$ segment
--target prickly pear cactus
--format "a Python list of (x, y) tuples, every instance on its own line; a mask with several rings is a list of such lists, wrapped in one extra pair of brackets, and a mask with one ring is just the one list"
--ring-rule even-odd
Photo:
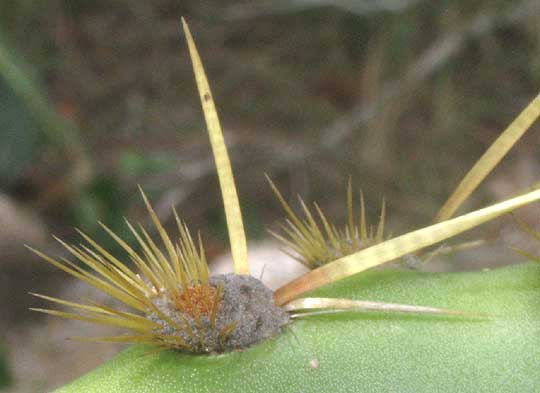
[(487, 312), (491, 317), (479, 319), (404, 314), (344, 313), (308, 318), (292, 323), (284, 333), (275, 339), (243, 351), (214, 356), (188, 355), (172, 351), (150, 354), (152, 348), (134, 345), (115, 358), (87, 375), (62, 388), (58, 392), (118, 393), (239, 392), (508, 392), (536, 392), (540, 390), (540, 373), (538, 369), (540, 354), (540, 265), (531, 263), (484, 272), (441, 274), (395, 271), (373, 271), (341, 281), (316, 291), (317, 296), (348, 297), (358, 299), (378, 299), (409, 304), (426, 304), (465, 310)]

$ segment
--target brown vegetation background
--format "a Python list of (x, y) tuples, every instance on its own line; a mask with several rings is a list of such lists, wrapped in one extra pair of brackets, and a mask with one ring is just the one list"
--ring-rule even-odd
[[(201, 229), (209, 255), (213, 259), (227, 252), (227, 238), (217, 179), (190, 64), (179, 21), (182, 15), (188, 19), (214, 90), (232, 160), (251, 246), (267, 261), (276, 260), (277, 249), (265, 231), (284, 216), (263, 175), (268, 173), (293, 203), (298, 192), (308, 201), (318, 201), (338, 223), (345, 218), (345, 189), (349, 175), (366, 196), (370, 218), (376, 219), (383, 194), (388, 204), (388, 228), (394, 235), (427, 223), (482, 152), (540, 90), (540, 1), (454, 1), (396, 0), (153, 1), (3, 0), (0, 4), (0, 323), (1, 332), (0, 381), (10, 392), (47, 391), (66, 382), (112, 356), (120, 347), (64, 341), (66, 336), (101, 335), (96, 327), (47, 318), (28, 312), (27, 307), (43, 305), (26, 293), (31, 290), (71, 298), (99, 296), (32, 257), (22, 243), (62, 256), (50, 233), (78, 243), (73, 227), (79, 227), (114, 249), (113, 245), (98, 229), (97, 219), (126, 235), (122, 217), (145, 221), (138, 183), (146, 190), (165, 223), (170, 219), (173, 205), (195, 230)], [(471, 210), (524, 191), (539, 181), (540, 126), (535, 125), (461, 211)], [(485, 247), (435, 260), (429, 268), (440, 270), (478, 269), (523, 260), (507, 248), (517, 244), (534, 251), (533, 245), (524, 243), (510, 220), (504, 219), (463, 239), (487, 238)], [(519, 214), (532, 225), (539, 224), (537, 205)]]

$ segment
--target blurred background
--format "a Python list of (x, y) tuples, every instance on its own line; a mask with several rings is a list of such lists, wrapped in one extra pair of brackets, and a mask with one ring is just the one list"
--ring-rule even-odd
[[(459, 181), (483, 151), (540, 90), (540, 2), (536, 0), (457, 1), (393, 0), (154, 1), (0, 0), (0, 300), (0, 385), (8, 392), (41, 392), (56, 388), (114, 355), (122, 347), (66, 341), (66, 336), (106, 336), (112, 329), (49, 318), (27, 310), (44, 304), (26, 293), (32, 291), (75, 300), (86, 297), (105, 302), (98, 294), (34, 257), (22, 244), (28, 244), (57, 256), (65, 255), (50, 234), (79, 243), (74, 227), (83, 229), (115, 252), (119, 252), (97, 224), (99, 219), (129, 240), (122, 217), (147, 222), (137, 183), (145, 189), (163, 221), (169, 224), (174, 205), (195, 231), (201, 229), (209, 258), (227, 267), (227, 237), (218, 183), (187, 50), (178, 19), (186, 15), (203, 58), (221, 117), (234, 169), (254, 263), (287, 271), (288, 277), (276, 277), (270, 271), (268, 279), (288, 280), (300, 270), (288, 262), (266, 231), (285, 216), (262, 175), (268, 173), (296, 208), (295, 195), (299, 192), (307, 202), (318, 201), (338, 224), (345, 219), (345, 190), (349, 174), (366, 197), (369, 217), (376, 220), (383, 194), (388, 204), (388, 228), (394, 235), (428, 223)], [(537, 183), (540, 177), (540, 125), (536, 124), (460, 211), (471, 210), (517, 194)], [(533, 252), (510, 219), (505, 218), (459, 240), (483, 238), (488, 245), (434, 260), (428, 270), (472, 270), (522, 261), (507, 247), (518, 245)], [(520, 217), (533, 226), (538, 222), (538, 205), (519, 212)]]

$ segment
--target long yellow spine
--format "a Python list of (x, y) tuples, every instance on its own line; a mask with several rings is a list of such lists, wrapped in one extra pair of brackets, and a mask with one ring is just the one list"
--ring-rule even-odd
[(246, 239), (239, 202), (231, 165), (224, 139), (222, 130), (212, 95), (202, 63), (189, 28), (184, 18), (182, 18), (183, 27), (187, 41), (194, 72), (196, 81), (205, 118), (218, 174), (224, 205), (235, 272), (238, 274), (249, 274), (249, 269)]

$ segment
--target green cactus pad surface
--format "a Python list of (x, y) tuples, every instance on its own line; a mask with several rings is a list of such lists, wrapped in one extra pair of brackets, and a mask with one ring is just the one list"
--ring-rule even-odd
[(377, 270), (366, 272), (320, 289), (310, 294), (314, 296), (339, 297), (439, 307), (491, 314), (489, 319), (421, 315), (354, 312), (309, 317), (294, 322), (281, 336), (245, 351), (215, 356), (184, 354), (168, 351), (153, 354), (150, 347), (132, 346), (112, 360), (63, 388), (57, 392), (141, 393), (206, 392), (210, 393), (259, 392), (293, 393), (328, 392), (540, 392), (540, 265), (529, 263), (495, 270), (467, 273), (425, 273), (409, 271)]

